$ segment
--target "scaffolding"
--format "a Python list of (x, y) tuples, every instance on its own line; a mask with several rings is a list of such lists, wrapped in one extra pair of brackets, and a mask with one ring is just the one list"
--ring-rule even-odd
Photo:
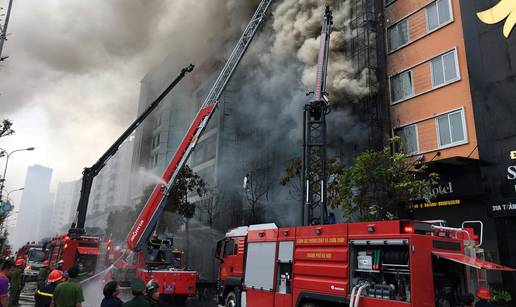
[(365, 79), (366, 86), (369, 88), (368, 94), (359, 99), (358, 103), (355, 104), (355, 110), (361, 121), (367, 123), (368, 130), (368, 148), (380, 148), (383, 144), (386, 128), (388, 110), (384, 103), (383, 90), (385, 88), (384, 73), (385, 62), (382, 24), (383, 0), (351, 0), (346, 5), (350, 4), (351, 16), (350, 28), (351, 36), (350, 45), (346, 48), (348, 56), (352, 59), (353, 67), (356, 69), (357, 79)]

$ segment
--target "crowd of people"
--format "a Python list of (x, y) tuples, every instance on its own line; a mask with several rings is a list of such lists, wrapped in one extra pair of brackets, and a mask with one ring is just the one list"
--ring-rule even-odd
[[(37, 287), (34, 294), (35, 307), (81, 307), (84, 300), (83, 289), (77, 278), (80, 272), (78, 266), (74, 266), (65, 271), (62, 268), (62, 262), (59, 262), (54, 268), (50, 268), (48, 261), (45, 261), (39, 272), (37, 280)], [(153, 279), (146, 284), (143, 280), (136, 279), (131, 282), (131, 290), (134, 298), (124, 303), (119, 297), (120, 287), (116, 281), (110, 281), (106, 283), (103, 289), (104, 298), (101, 303), (101, 307), (158, 307), (160, 292), (160, 287)], [(14, 262), (10, 259), (4, 259), (0, 267), (0, 307), (11, 307), (18, 306), (21, 291), (24, 286), (23, 272), (26, 263), (24, 259), (18, 259)]]

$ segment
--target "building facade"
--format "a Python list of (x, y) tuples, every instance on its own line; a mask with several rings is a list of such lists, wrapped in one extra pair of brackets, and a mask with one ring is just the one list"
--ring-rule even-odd
[(94, 179), (89, 201), (88, 215), (92, 215), (107, 211), (119, 209), (129, 205), (130, 197), (131, 164), (133, 152), (134, 136), (130, 136), (126, 141), (121, 144), (116, 154), (110, 158), (102, 170)]
[[(431, 203), (416, 204), (411, 208), (410, 217), (421, 219), (444, 219), (452, 226), (460, 226), (463, 220), (481, 220), (484, 224), (484, 246), (486, 258), (514, 267), (516, 263), (516, 252), (506, 243), (515, 231), (513, 204), (516, 199), (516, 190), (512, 181), (511, 166), (515, 164), (516, 130), (512, 124), (516, 109), (514, 98), (516, 91), (516, 71), (514, 65), (516, 58), (516, 34), (505, 38), (502, 33), (503, 22), (497, 25), (486, 25), (476, 14), (489, 8), (491, 1), (439, 0), (435, 1), (421, 0), (414, 1), (388, 0), (384, 4), (384, 18), (386, 38), (386, 68), (389, 87), (386, 94), (390, 103), (392, 133), (401, 137), (403, 150), (413, 157), (416, 165), (425, 164), (433, 171), (440, 175), (440, 184), (433, 189), (434, 199)], [(503, 284), (515, 293), (514, 276), (509, 273), (502, 276), (495, 274), (489, 275), (490, 282)]]
[[(25, 182), (15, 229), (13, 233), (13, 238), (12, 243), (15, 248), (19, 247), (29, 241), (39, 241), (43, 236), (48, 234), (41, 232), (47, 228), (42, 229), (41, 226), (47, 223), (41, 223), (51, 219), (53, 213), (49, 190), (53, 169), (39, 165), (28, 166)], [(27, 225), (31, 225), (28, 230)]]
[(54, 217), (55, 223), (53, 229), (53, 234), (59, 234), (64, 231), (66, 227), (70, 227), (73, 221), (77, 206), (79, 197), (81, 183), (79, 179), (74, 181), (66, 182), (59, 182), (57, 188), (54, 204)]

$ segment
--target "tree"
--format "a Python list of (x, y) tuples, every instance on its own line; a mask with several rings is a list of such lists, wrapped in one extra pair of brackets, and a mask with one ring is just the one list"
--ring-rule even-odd
[[(297, 157), (287, 161), (285, 168), (285, 174), (280, 177), (280, 184), (288, 188), (289, 195), (295, 200), (301, 202), (303, 197), (302, 182), (302, 163), (301, 158)], [(327, 181), (327, 205), (333, 208), (339, 206), (341, 202), (341, 197), (339, 191), (339, 186), (338, 175), (342, 173), (344, 167), (340, 161), (334, 157), (327, 159), (327, 172), (328, 176)]]
[[(164, 230), (175, 231), (184, 223), (184, 219), (189, 219), (195, 214), (195, 204), (188, 202), (188, 194), (195, 191), (200, 197), (204, 194), (206, 190), (204, 181), (197, 174), (193, 172), (189, 166), (185, 166), (179, 173), (174, 184), (171, 189), (169, 197), (166, 205), (164, 214), (167, 218), (161, 220), (158, 225), (160, 230)], [(149, 199), (156, 185), (149, 185), (143, 190), (140, 202), (133, 208), (111, 212), (108, 217), (107, 223), (106, 234), (111, 234), (115, 240), (122, 240), (125, 238)]]
[(210, 228), (213, 228), (215, 222), (218, 218), (223, 212), (220, 207), (221, 204), (225, 202), (223, 201), (224, 195), (215, 188), (207, 188), (206, 193), (206, 197), (199, 202), (199, 206), (198, 208), (202, 215), (206, 217), (206, 222)]
[(0, 137), (8, 136), (14, 134), (15, 132), (12, 128), (13, 123), (9, 120), (5, 119), (0, 124)]
[(269, 163), (262, 163), (256, 162), (247, 167), (248, 171), (244, 179), (244, 189), (250, 215), (250, 223), (258, 223), (260, 219), (259, 208), (263, 201), (268, 201), (268, 195), (273, 183), (273, 180), (271, 174), (271, 168)]
[(434, 173), (427, 173), (425, 165), (416, 171), (414, 161), (401, 151), (395, 153), (390, 149), (399, 146), (400, 139), (396, 137), (390, 140), (390, 146), (380, 151), (364, 151), (354, 159), (354, 163), (351, 167), (343, 169), (341, 173), (337, 175), (336, 183), (339, 188), (339, 194), (343, 211), (348, 220), (355, 219), (362, 221), (394, 219), (400, 216), (411, 201), (430, 198), (431, 192), (431, 187), (437, 183), (438, 175)]
[(195, 192), (200, 198), (207, 192), (206, 184), (202, 178), (197, 174), (187, 165), (185, 165), (178, 174), (175, 182), (171, 189), (167, 204), (166, 210), (180, 215), (187, 219), (192, 218), (195, 213), (196, 206), (188, 200), (188, 195)]

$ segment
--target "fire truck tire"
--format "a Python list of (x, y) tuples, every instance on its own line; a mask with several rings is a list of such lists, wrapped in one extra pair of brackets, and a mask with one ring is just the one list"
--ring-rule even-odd
[(225, 305), (223, 306), (228, 307), (240, 307), (240, 291), (237, 290), (239, 289), (235, 289), (235, 290), (228, 292), (227, 296), (226, 294)]

